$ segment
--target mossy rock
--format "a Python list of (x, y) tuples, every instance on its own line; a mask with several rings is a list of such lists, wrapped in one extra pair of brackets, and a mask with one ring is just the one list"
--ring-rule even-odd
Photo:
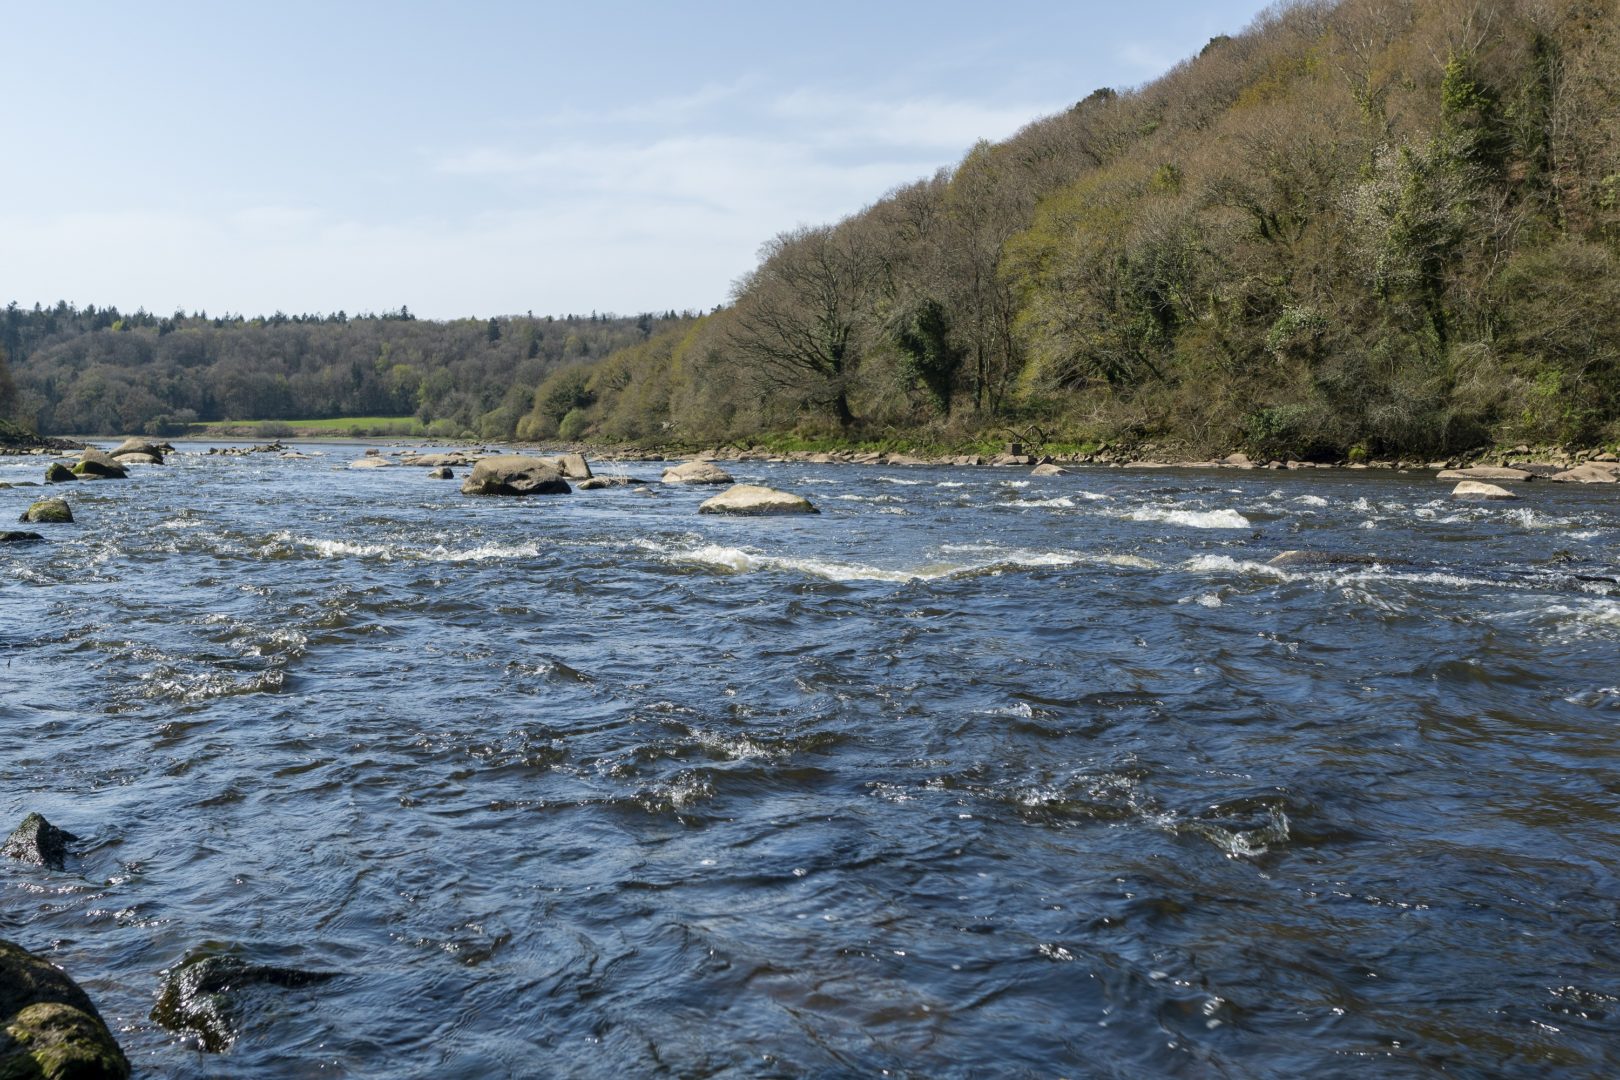
[(72, 523), (74, 519), (71, 509), (64, 500), (57, 498), (47, 498), (34, 501), (19, 518), (20, 523)]
[(108, 478), (128, 478), (127, 468), (102, 452), (92, 449), (87, 449), (81, 453), (81, 460), (72, 467), (72, 473), (81, 478), (97, 479)]
[(46, 483), (57, 483), (72, 482), (78, 479), (73, 470), (60, 462), (54, 462), (46, 468), (45, 479)]
[(0, 1080), (126, 1080), (131, 1067), (89, 998), (69, 977), (43, 959), (10, 942), (0, 941)]

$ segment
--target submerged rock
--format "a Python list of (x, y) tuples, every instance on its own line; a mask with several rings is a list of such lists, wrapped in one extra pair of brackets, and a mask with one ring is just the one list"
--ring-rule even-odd
[(381, 457), (368, 452), (368, 455), (351, 462), (348, 467), (352, 469), (370, 469), (392, 467), (393, 463)]
[(1486, 466), (1474, 466), (1468, 468), (1443, 470), (1437, 474), (1436, 479), (1441, 480), (1482, 481), (1531, 481), (1535, 474), (1527, 470), (1513, 468)]
[(70, 507), (64, 500), (57, 498), (47, 498), (34, 501), (19, 518), (20, 523), (72, 523), (74, 519)]
[(566, 494), (572, 490), (555, 466), (547, 459), (518, 455), (499, 455), (479, 460), (461, 488), (462, 494), (512, 496), (539, 494)]
[(434, 479), (454, 479), (454, 471), (448, 466), (439, 466), (429, 471), (428, 477)]
[(81, 454), (80, 461), (72, 467), (72, 472), (79, 477), (87, 479), (118, 478), (127, 478), (128, 474), (127, 469), (108, 455), (93, 449), (86, 449)]
[(432, 469), (451, 467), (465, 467), (473, 463), (473, 459), (464, 453), (457, 452), (445, 454), (441, 453), (427, 454), (409, 454), (402, 457), (400, 463), (405, 466), (426, 467)]
[(7, 857), (31, 864), (61, 871), (64, 867), (67, 854), (67, 844), (79, 838), (55, 826), (38, 813), (30, 813), (10, 835), (0, 850)]
[(130, 1074), (130, 1066), (87, 994), (60, 969), (12, 943), (0, 939), (0, 1076), (8, 1080), (125, 1080)]
[(756, 515), (769, 514), (798, 514), (819, 512), (808, 500), (800, 496), (757, 485), (738, 484), (702, 503), (699, 507), (699, 513)]
[(596, 490), (617, 487), (631, 487), (646, 484), (644, 480), (626, 476), (594, 476), (576, 485), (579, 491)]
[(1457, 484), (1451, 494), (1455, 498), (1518, 499), (1517, 495), (1497, 485), (1475, 481), (1466, 480)]
[(78, 478), (69, 467), (60, 462), (54, 462), (46, 468), (44, 480), (49, 483), (75, 482)]
[(1290, 549), (1282, 552), (1267, 561), (1267, 565), (1277, 567), (1314, 567), (1344, 565), (1370, 565), (1392, 561), (1361, 553), (1341, 553)]
[(0, 543), (21, 543), (42, 542), (45, 538), (40, 534), (36, 532), (9, 530), (0, 531)]
[(237, 1036), (245, 991), (261, 987), (293, 989), (317, 985), (337, 976), (332, 972), (315, 972), (253, 963), (237, 956), (210, 954), (190, 956), (168, 974), (150, 1018), (168, 1030), (196, 1035), (203, 1049), (215, 1053), (228, 1048)]
[(661, 478), (664, 483), (677, 484), (731, 484), (735, 482), (731, 475), (711, 462), (705, 461), (690, 461), (664, 470)]

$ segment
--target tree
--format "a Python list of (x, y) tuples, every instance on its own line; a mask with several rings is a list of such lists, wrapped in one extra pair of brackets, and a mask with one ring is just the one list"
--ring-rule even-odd
[(728, 343), (731, 350), (749, 364), (748, 374), (765, 390), (791, 395), (803, 403), (828, 410), (841, 428), (849, 429), (857, 420), (850, 406), (850, 387), (863, 359), (864, 335), (873, 320), (884, 263), (854, 222), (833, 226), (802, 228), (781, 234), (763, 247), (761, 265), (742, 280), (735, 292), (736, 307)]

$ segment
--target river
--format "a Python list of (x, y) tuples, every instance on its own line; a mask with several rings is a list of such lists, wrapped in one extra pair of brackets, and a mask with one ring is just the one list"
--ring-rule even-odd
[[(1604, 1076), (1620, 1071), (1620, 569), (1617, 488), (1529, 483), (1515, 502), (1457, 502), (1431, 474), (1090, 469), (1043, 479), (1006, 469), (736, 463), (735, 476), (807, 495), (820, 516), (729, 520), (695, 513), (712, 490), (662, 486), (654, 463), (625, 466), (652, 486), (523, 499), (472, 498), (418, 468), (347, 470), (360, 446), (301, 446), (310, 458), (208, 456), (188, 444), (164, 466), (135, 467), (133, 480), (62, 485), (78, 522), (44, 527), (47, 545), (0, 545), (0, 834), (33, 810), (81, 837), (64, 871), (0, 863), (0, 936), (48, 954), (89, 990), (142, 1077), (829, 1076)], [(150, 1019), (165, 970), (207, 951), (338, 976), (317, 986), (253, 988), (238, 995), (234, 1043), (216, 1055)], [(1374, 557), (1376, 562), (1270, 567), (1286, 548)], [(39, 479), (41, 459), (5, 458), (0, 481)], [(41, 490), (0, 490), (0, 512), (14, 518)]]

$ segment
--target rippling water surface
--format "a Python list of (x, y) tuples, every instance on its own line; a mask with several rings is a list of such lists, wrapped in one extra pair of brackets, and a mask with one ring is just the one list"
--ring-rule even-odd
[[(0, 934), (52, 955), (91, 992), (143, 1075), (172, 1077), (654, 1075), (1158, 1076), (1613, 1075), (1620, 1067), (1620, 704), (1620, 502), (1614, 488), (1529, 484), (1518, 503), (1456, 503), (1430, 475), (1092, 470), (1046, 479), (999, 470), (739, 464), (736, 476), (809, 495), (818, 518), (735, 520), (696, 515), (706, 491), (658, 486), (516, 500), (470, 499), (420, 469), (340, 470), (358, 448), (303, 460), (183, 454), (128, 481), (71, 485), (77, 525), (47, 527), (49, 546), (0, 546), (0, 827), (34, 809), (83, 838), (65, 872), (0, 864)], [(248, 994), (234, 1046), (215, 1056), (149, 1020), (163, 971), (201, 949), (341, 976), (321, 985)], [(1288, 548), (1377, 555), (1378, 564), (1272, 569), (1265, 560)], [(0, 482), (38, 478), (39, 459), (0, 459)], [(10, 489), (0, 505), (13, 518), (39, 491)]]

